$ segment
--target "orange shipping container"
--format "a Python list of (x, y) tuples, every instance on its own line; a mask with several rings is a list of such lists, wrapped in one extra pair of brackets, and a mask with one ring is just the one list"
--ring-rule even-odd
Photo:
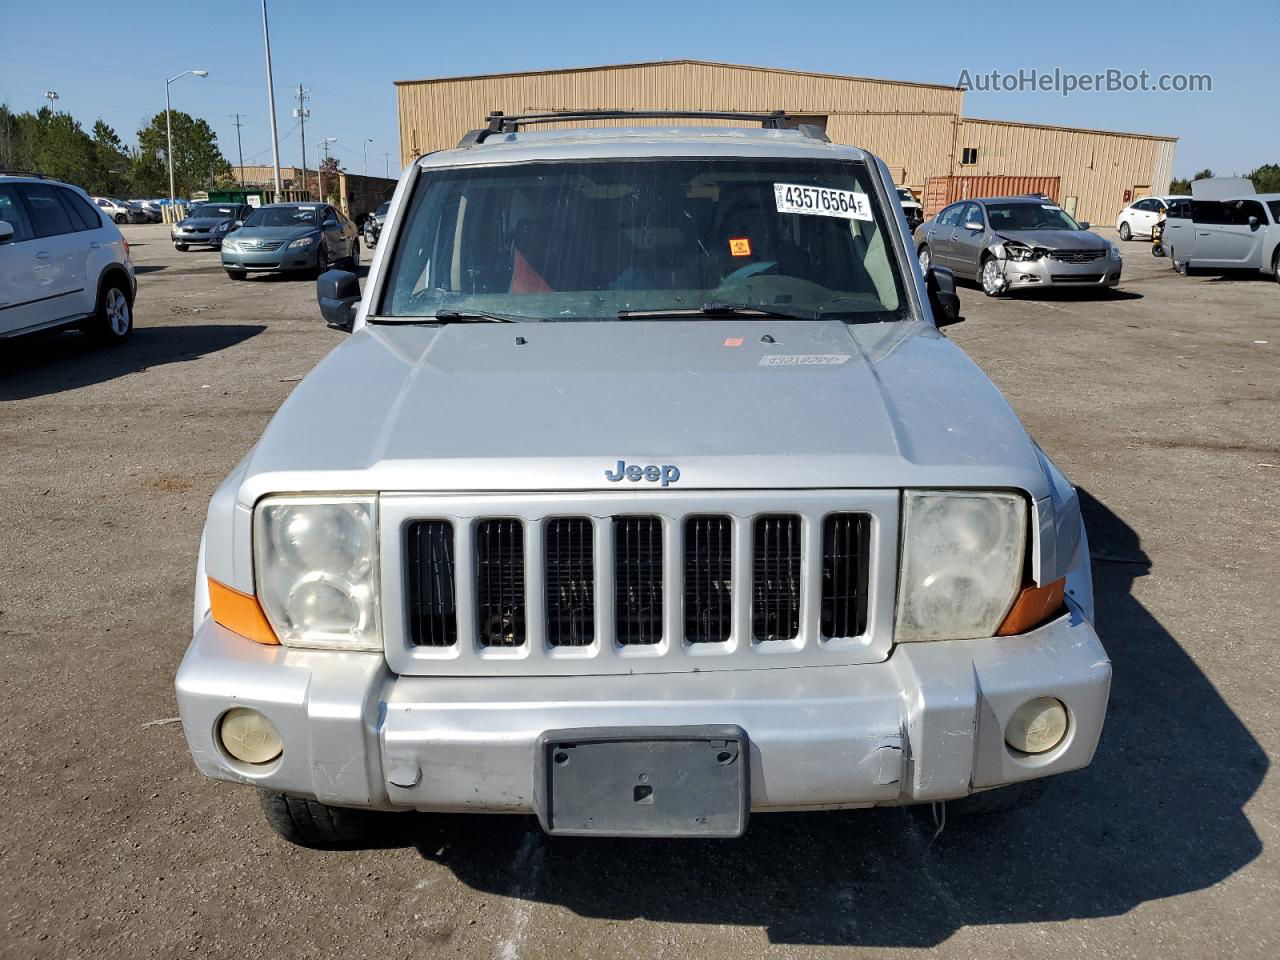
[(944, 207), (958, 200), (972, 198), (1044, 194), (1056, 203), (1060, 201), (1060, 178), (1056, 176), (975, 175), (957, 175), (928, 178), (924, 192), (925, 217), (932, 217)]

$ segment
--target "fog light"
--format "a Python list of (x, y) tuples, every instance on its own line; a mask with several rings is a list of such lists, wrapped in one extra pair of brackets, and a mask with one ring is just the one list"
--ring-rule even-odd
[(280, 756), (283, 750), (282, 740), (276, 728), (265, 716), (253, 709), (238, 707), (227, 712), (220, 722), (218, 735), (223, 747), (232, 757), (249, 764), (264, 764)]
[(1026, 702), (1015, 711), (1006, 728), (1006, 742), (1012, 749), (1029, 754), (1039, 754), (1052, 749), (1061, 743), (1067, 731), (1068, 722), (1066, 709), (1062, 702), (1054, 698), (1042, 697)]

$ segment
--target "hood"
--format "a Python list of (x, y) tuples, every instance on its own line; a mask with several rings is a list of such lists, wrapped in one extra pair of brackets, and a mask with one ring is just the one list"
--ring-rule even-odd
[(997, 236), (1007, 240), (1019, 242), (1031, 247), (1042, 247), (1058, 250), (1077, 250), (1108, 249), (1111, 243), (1099, 235), (1087, 230), (1003, 230), (997, 232)]
[(191, 228), (212, 228), (222, 223), (230, 221), (234, 223), (234, 218), (226, 217), (201, 217), (199, 218), (188, 218), (179, 222), (179, 226)]
[(316, 226), (243, 226), (236, 231), (236, 239), (241, 240), (253, 239), (258, 240), (290, 240), (310, 235), (318, 232), (320, 228)]
[(266, 493), (283, 490), (490, 491), (641, 489), (605, 480), (618, 463), (677, 467), (679, 489), (967, 486), (1019, 488), (1040, 499), (1048, 490), (1033, 444), (1001, 394), (969, 358), (931, 325), (918, 322), (854, 325), (833, 321), (728, 320), (419, 326), (366, 325), (331, 353), (293, 390), (249, 458), (239, 497), (247, 505)]

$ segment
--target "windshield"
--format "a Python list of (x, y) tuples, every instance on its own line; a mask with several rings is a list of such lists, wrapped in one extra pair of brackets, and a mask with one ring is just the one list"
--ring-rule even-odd
[(381, 204), (377, 209), (374, 216), (384, 217), (389, 210), (390, 202), (388, 201)]
[(1273, 223), (1280, 224), (1280, 199), (1266, 201), (1266, 204), (1269, 209)]
[(992, 229), (998, 232), (1002, 230), (1081, 230), (1080, 224), (1053, 203), (1017, 202), (1015, 203), (985, 203)]
[(188, 215), (189, 218), (208, 218), (221, 219), (234, 218), (236, 210), (233, 206), (204, 205), (194, 208)]
[(909, 189), (905, 188), (898, 188), (897, 191), (901, 200), (914, 202), (915, 198)]
[(283, 207), (260, 207), (250, 214), (244, 225), (248, 227), (298, 227), (315, 226), (319, 224), (319, 212), (316, 206)]
[(695, 312), (710, 304), (867, 320), (907, 319), (907, 301), (866, 165), (844, 161), (703, 159), (567, 161), (431, 170), (422, 174), (400, 237), (379, 312), (383, 317), (426, 317), (440, 310), (498, 314), (517, 319), (568, 320), (616, 318), (621, 312)]

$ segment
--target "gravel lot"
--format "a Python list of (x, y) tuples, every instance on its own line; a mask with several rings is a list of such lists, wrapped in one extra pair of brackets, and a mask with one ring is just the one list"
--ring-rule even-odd
[(901, 809), (756, 818), (741, 842), (549, 841), (525, 818), (416, 818), (383, 849), (323, 854), (289, 847), (266, 829), (251, 791), (197, 776), (175, 718), (172, 677), (189, 638), (191, 581), (203, 514), (211, 491), (253, 443), (294, 382), (343, 337), (319, 320), (312, 283), (268, 278), (232, 283), (212, 252), (173, 252), (164, 226), (125, 227), (138, 265), (137, 334), (123, 349), (93, 350), (76, 333), (0, 346), (0, 858), (3, 957), (502, 957), (942, 956), (947, 957), (1274, 957), (1280, 949), (1280, 791), (1267, 775), (1280, 739), (1275, 592), (1280, 579), (1280, 373), (1280, 285), (1262, 278), (1177, 277), (1141, 243), (1124, 244), (1126, 279), (1115, 296), (988, 301), (974, 287), (961, 290), (967, 321), (952, 334), (999, 384), (1032, 432), (1081, 488), (1094, 550), (1100, 630), (1116, 667), (1110, 717), (1095, 764), (1056, 783), (1039, 805), (998, 820), (952, 822), (936, 840), (927, 817)]

